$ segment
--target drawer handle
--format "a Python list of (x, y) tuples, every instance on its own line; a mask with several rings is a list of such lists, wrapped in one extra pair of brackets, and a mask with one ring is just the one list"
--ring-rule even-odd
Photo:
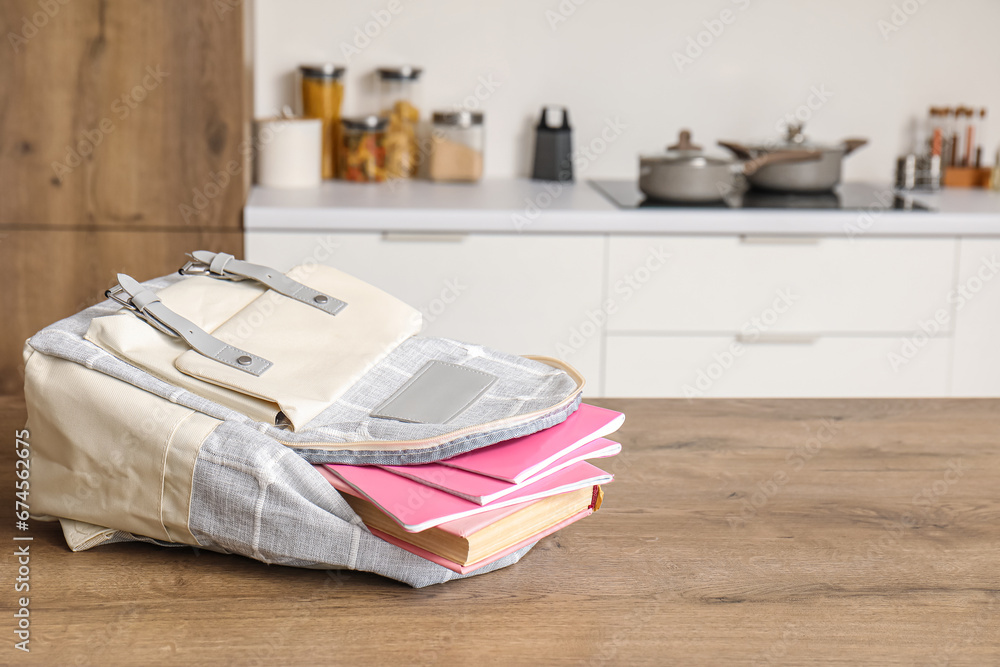
[(741, 243), (753, 245), (818, 245), (822, 238), (816, 236), (800, 236), (742, 235), (739, 237)]
[(467, 233), (426, 233), (382, 232), (382, 240), (388, 242), (424, 242), (455, 243), (464, 241), (468, 235)]
[(781, 344), (804, 345), (811, 345), (817, 342), (821, 337), (813, 334), (793, 334), (771, 333), (761, 333), (755, 336), (741, 333), (736, 336), (736, 341), (745, 344)]

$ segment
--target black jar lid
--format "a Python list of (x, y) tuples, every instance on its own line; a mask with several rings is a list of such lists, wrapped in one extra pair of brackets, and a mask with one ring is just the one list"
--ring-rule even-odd
[(484, 117), (483, 113), (478, 111), (459, 110), (455, 111), (435, 111), (432, 115), (433, 124), (460, 127), (470, 127), (474, 125), (482, 125)]
[(303, 77), (310, 78), (339, 79), (344, 75), (346, 68), (332, 63), (323, 63), (319, 64), (314, 64), (300, 65), (299, 69)]
[(382, 80), (413, 81), (417, 81), (422, 73), (422, 68), (405, 65), (397, 67), (382, 67), (377, 69), (378, 76)]
[(385, 130), (388, 124), (388, 119), (375, 115), (367, 115), (356, 117), (346, 117), (341, 119), (341, 123), (345, 129), (365, 131), (380, 131)]

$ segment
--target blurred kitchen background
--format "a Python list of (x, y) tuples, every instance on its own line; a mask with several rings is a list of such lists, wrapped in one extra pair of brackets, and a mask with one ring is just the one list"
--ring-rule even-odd
[[(1000, 83), (991, 68), (1000, 63), (1000, 4), (994, 0), (887, 0), (539, 1), (281, 0), (11, 0), (0, 5), (0, 27), (7, 40), (0, 63), (0, 304), (7, 319), (0, 338), (0, 392), (20, 393), (22, 342), (37, 329), (101, 300), (119, 270), (144, 280), (177, 269), (191, 249), (224, 251), (285, 270), (303, 262), (324, 261), (380, 286), (424, 311), (427, 333), (480, 342), (515, 353), (561, 356), (585, 372), (591, 396), (1000, 396), (1000, 280), (994, 280), (1000, 237), (1000, 184)], [(321, 125), (303, 102), (303, 72), (336, 87), (325, 100), (340, 103), (328, 125), (340, 161), (346, 136), (361, 162), (351, 180), (382, 180), (394, 121), (366, 118), (389, 111), (378, 68), (390, 82), (414, 76), (421, 137), (433, 118), (483, 159), (436, 183), (425, 178), (434, 154), (421, 153), (418, 177), (371, 184), (321, 178)], [(826, 155), (828, 187), (751, 189), (738, 171), (776, 150), (810, 151), (814, 160), (797, 162), (807, 173)], [(710, 176), (706, 197), (689, 200), (707, 164), (734, 178)], [(745, 157), (716, 146), (720, 139), (751, 145)], [(564, 129), (536, 127), (546, 106)], [(797, 143), (785, 144), (788, 125), (802, 125)], [(704, 153), (678, 139), (684, 129)]]
[[(954, 2), (843, 0), (837, 2), (780, 0), (651, 1), (549, 0), (398, 2), (401, 10), (358, 54), (352, 51), (358, 33), (388, 2), (256, 1), (254, 105), (256, 115), (268, 115), (296, 98), (294, 74), (301, 63), (330, 61), (346, 66), (344, 115), (370, 113), (376, 101), (372, 71), (382, 65), (414, 64), (424, 67), (422, 96), (431, 108), (458, 106), (480, 86), (480, 76), (499, 84), (481, 103), (487, 115), (486, 178), (529, 174), (534, 126), (542, 103), (568, 106), (577, 138), (598, 137), (607, 119), (620, 118), (628, 128), (593, 165), (587, 177), (634, 176), (637, 154), (658, 151), (676, 138), (678, 128), (690, 126), (698, 137), (764, 139), (777, 135), (786, 115), (813, 100), (814, 91), (829, 92), (805, 122), (809, 135), (831, 141), (846, 136), (867, 136), (872, 144), (849, 160), (849, 179), (886, 181), (892, 177), (896, 156), (910, 149), (912, 119), (924, 116), (929, 106), (966, 104), (1000, 112), (1000, 84), (989, 68), (1000, 61), (996, 33), (1000, 20), (1000, 4), (991, 0), (959, 0)], [(714, 26), (718, 31), (725, 10), (734, 18), (689, 62), (675, 62), (675, 53), (688, 58), (689, 41)], [(1000, 140), (997, 119), (991, 119), (990, 162)]]

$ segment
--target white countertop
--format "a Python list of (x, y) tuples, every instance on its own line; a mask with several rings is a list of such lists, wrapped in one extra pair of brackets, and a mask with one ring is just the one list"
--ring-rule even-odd
[[(873, 196), (873, 211), (830, 209), (620, 208), (589, 183), (563, 184), (535, 182), (527, 179), (493, 179), (474, 184), (447, 184), (413, 181), (377, 184), (363, 184), (329, 181), (317, 188), (299, 190), (253, 187), (243, 214), (246, 231), (333, 231), (543, 233), (648, 233), (714, 235), (928, 236), (1000, 236), (1000, 193), (968, 189), (950, 189), (937, 194), (915, 194), (913, 199), (931, 207), (932, 211), (883, 210)], [(873, 191), (886, 189), (871, 185)]]

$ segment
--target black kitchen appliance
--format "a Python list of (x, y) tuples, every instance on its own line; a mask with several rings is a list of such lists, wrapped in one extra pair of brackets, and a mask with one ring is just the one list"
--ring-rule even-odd
[(783, 193), (751, 189), (745, 190), (734, 190), (723, 200), (701, 204), (681, 203), (651, 199), (642, 193), (634, 180), (618, 179), (610, 180), (590, 180), (591, 185), (613, 203), (621, 209), (662, 208), (681, 209), (761, 209), (784, 210), (845, 210), (852, 211), (875, 210), (899, 210), (932, 212), (934, 210), (909, 195), (896, 193), (891, 188), (863, 183), (843, 183), (831, 191), (819, 193)]

